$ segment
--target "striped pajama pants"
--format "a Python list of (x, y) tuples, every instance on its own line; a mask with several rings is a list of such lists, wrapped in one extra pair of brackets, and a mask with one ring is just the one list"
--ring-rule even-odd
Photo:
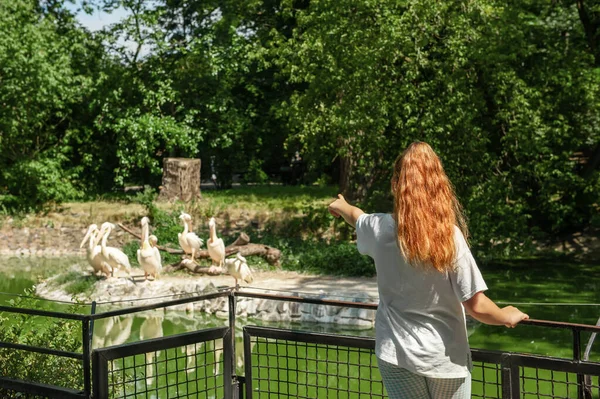
[(471, 391), (471, 374), (464, 378), (431, 378), (418, 375), (407, 370), (379, 359), (378, 360), (378, 365), (384, 385), (390, 399), (470, 399)]

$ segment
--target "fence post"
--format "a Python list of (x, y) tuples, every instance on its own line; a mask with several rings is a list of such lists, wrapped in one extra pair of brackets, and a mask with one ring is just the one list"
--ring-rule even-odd
[(245, 373), (244, 382), (246, 395), (246, 399), (252, 399), (252, 375), (251, 352), (251, 337), (244, 327), (243, 337), (244, 351), (244, 367)]
[[(87, 399), (92, 397), (91, 386), (91, 344), (93, 336), (93, 325), (94, 321), (89, 319), (88, 317), (85, 317), (82, 323), (83, 366), (84, 382), (84, 393)], [(92, 301), (91, 314), (95, 314), (96, 308), (96, 301)]]
[(224, 373), (223, 377), (224, 387), (224, 397), (227, 399), (234, 398), (233, 375), (235, 369), (235, 365), (232, 361), (231, 353), (233, 348), (231, 345), (231, 339), (232, 331), (230, 328), (223, 338), (224, 362)]
[(91, 398), (91, 379), (90, 364), (91, 360), (90, 351), (90, 320), (86, 317), (82, 322), (83, 354), (83, 366), (84, 388), (84, 393), (86, 398)]
[[(576, 328), (572, 328), (573, 338), (573, 359), (577, 362), (581, 362), (581, 337), (580, 330)], [(583, 374), (577, 374), (577, 395), (578, 399), (584, 399), (584, 394), (585, 378)]]
[(520, 399), (520, 391), (519, 382), (520, 378), (519, 373), (519, 366), (514, 364), (513, 364), (510, 353), (504, 353), (501, 357), (501, 365), (502, 369), (501, 373), (502, 383), (502, 399)]
[(238, 397), (239, 390), (237, 386), (236, 361), (236, 347), (235, 343), (236, 337), (236, 298), (232, 290), (228, 296), (229, 310), (229, 318), (230, 336), (228, 342), (223, 345), (230, 345), (230, 377), (226, 381), (227, 386), (230, 386), (231, 399), (237, 399)]
[(99, 399), (108, 398), (109, 393), (108, 386), (108, 360), (102, 356), (99, 352), (95, 351), (92, 355), (93, 368), (94, 372), (93, 399)]

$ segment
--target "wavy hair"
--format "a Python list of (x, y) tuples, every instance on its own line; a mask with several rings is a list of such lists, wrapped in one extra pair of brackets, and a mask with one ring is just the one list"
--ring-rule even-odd
[(455, 194), (454, 189), (444, 170), (440, 159), (430, 146), (423, 142), (413, 142), (396, 160), (391, 184), (394, 198), (394, 218), (396, 222), (398, 244), (403, 254), (411, 264), (429, 266), (440, 272), (446, 272), (453, 268), (456, 255), (454, 236), (454, 225), (458, 226), (467, 240), (468, 230), (461, 206)]

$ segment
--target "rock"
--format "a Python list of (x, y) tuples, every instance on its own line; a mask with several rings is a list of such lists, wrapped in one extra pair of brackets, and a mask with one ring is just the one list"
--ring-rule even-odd
[(282, 319), (280, 314), (276, 312), (272, 312), (268, 313), (265, 313), (261, 318), (261, 320), (266, 321), (273, 322), (277, 322), (282, 320), (280, 319)]

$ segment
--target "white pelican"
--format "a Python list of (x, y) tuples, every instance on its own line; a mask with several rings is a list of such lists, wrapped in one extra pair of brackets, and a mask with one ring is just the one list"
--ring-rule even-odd
[(191, 254), (191, 259), (194, 260), (195, 258), (196, 252), (200, 251), (200, 247), (203, 245), (204, 241), (200, 238), (193, 232), (192, 219), (190, 215), (182, 212), (180, 218), (184, 223), (184, 230), (182, 233), (178, 233), (178, 238), (180, 246), (184, 250), (185, 254)]
[(245, 258), (238, 252), (235, 258), (226, 259), (225, 261), (228, 273), (235, 279), (235, 287), (239, 289), (238, 279), (245, 281), (247, 283), (251, 283), (253, 280), (252, 272), (248, 266)]
[(156, 237), (153, 238), (154, 245), (151, 244), (149, 238), (149, 220), (147, 217), (143, 217), (141, 221), (142, 229), (142, 239), (141, 248), (137, 250), (137, 259), (141, 267), (144, 271), (145, 278), (147, 281), (148, 275), (152, 275), (154, 279), (158, 278), (159, 274), (162, 270), (161, 256), (157, 247), (155, 246), (156, 242)]
[[(146, 318), (140, 327), (140, 340), (142, 341), (154, 338), (164, 337), (162, 325), (163, 316), (153, 315)], [(160, 356), (160, 351), (153, 351), (145, 354), (146, 362), (146, 379), (147, 385), (152, 385), (154, 378), (154, 358)]]
[(209, 221), (210, 238), (207, 242), (207, 247), (209, 255), (212, 261), (213, 265), (216, 263), (218, 267), (222, 268), (224, 264), (225, 258), (225, 247), (222, 238), (218, 238), (216, 232), (216, 225), (215, 218), (211, 217)]
[(103, 223), (100, 231), (100, 235), (102, 236), (101, 248), (102, 248), (101, 252), (105, 262), (112, 267), (113, 272), (118, 268), (125, 270), (128, 275), (131, 275), (131, 268), (129, 260), (126, 254), (119, 249), (114, 247), (109, 247), (106, 245), (108, 237), (113, 229), (117, 227), (109, 222)]
[(109, 265), (105, 263), (101, 252), (101, 247), (98, 243), (99, 239), (99, 231), (96, 224), (91, 224), (88, 228), (87, 232), (83, 239), (80, 245), (81, 249), (89, 239), (88, 246), (86, 250), (86, 257), (89, 263), (93, 268), (95, 274), (99, 273), (97, 272), (104, 273), (108, 278), (111, 274), (111, 269)]

